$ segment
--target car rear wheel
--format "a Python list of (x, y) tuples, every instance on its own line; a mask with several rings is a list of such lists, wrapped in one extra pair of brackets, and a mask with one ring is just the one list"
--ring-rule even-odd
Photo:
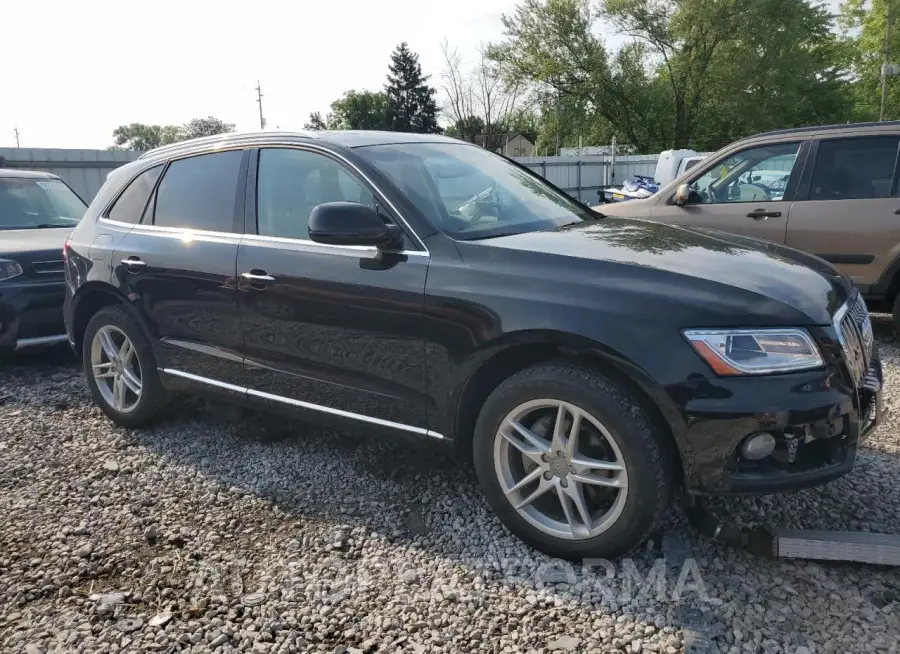
[(159, 380), (154, 356), (150, 345), (136, 321), (121, 307), (109, 307), (101, 310), (91, 318), (85, 332), (82, 349), (82, 359), (88, 384), (95, 402), (117, 424), (128, 427), (136, 427), (148, 424), (156, 419), (163, 401), (164, 391)]
[(568, 364), (551, 364), (532, 367), (506, 380), (487, 399), (477, 422), (473, 448), (478, 479), (494, 511), (512, 532), (541, 551), (564, 558), (614, 557), (628, 552), (657, 530), (668, 508), (673, 484), (672, 470), (663, 438), (640, 401), (624, 388), (597, 371)]

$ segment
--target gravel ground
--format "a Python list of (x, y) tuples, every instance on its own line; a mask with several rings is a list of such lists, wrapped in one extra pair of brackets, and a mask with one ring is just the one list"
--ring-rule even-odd
[[(63, 349), (4, 361), (0, 370), (0, 575), (0, 650), (7, 652), (417, 652), (773, 652), (787, 653), (900, 651), (900, 572), (874, 566), (771, 561), (706, 541), (675, 514), (664, 535), (627, 559), (575, 567), (535, 553), (506, 532), (490, 513), (470, 473), (447, 458), (358, 434), (335, 433), (192, 400), (175, 401), (170, 420), (148, 431), (117, 429), (93, 406), (76, 363)], [(825, 487), (783, 496), (715, 501), (717, 510), (734, 513), (746, 524), (765, 517), (775, 525), (900, 532), (900, 349), (885, 315), (876, 319), (892, 417), (869, 442), (854, 473)]]

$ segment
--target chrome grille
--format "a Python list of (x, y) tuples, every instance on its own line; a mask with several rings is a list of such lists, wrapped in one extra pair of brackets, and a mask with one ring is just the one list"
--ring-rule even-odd
[(874, 336), (868, 311), (862, 296), (857, 294), (855, 298), (844, 305), (835, 316), (835, 326), (843, 351), (846, 363), (855, 384), (859, 384), (868, 369), (872, 357), (874, 345)]

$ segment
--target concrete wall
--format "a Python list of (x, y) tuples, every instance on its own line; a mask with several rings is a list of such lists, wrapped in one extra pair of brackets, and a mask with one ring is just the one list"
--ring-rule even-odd
[(102, 185), (110, 171), (128, 162), (135, 160), (141, 153), (132, 151), (30, 148), (0, 148), (0, 167), (41, 171), (56, 174), (69, 184), (86, 202), (90, 202)]

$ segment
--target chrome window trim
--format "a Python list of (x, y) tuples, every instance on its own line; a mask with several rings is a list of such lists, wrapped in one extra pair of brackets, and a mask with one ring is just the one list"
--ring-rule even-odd
[(174, 376), (251, 396), (257, 398), (280, 402), (301, 408), (375, 425), (408, 432), (441, 440), (445, 438), (442, 434), (423, 428), (404, 424), (303, 401), (278, 395), (267, 393), (246, 387), (239, 386), (170, 368), (162, 368), (161, 372)]
[(381, 254), (393, 254), (406, 256), (429, 257), (430, 255), (427, 251), (413, 250), (384, 250), (371, 246), (359, 246), (326, 244), (304, 239), (298, 239), (286, 237), (268, 236), (253, 234), (244, 234), (244, 240), (262, 245), (269, 245), (273, 247), (286, 247), (292, 250), (315, 252), (322, 250), (330, 251), (348, 256), (377, 258)]
[(417, 257), (430, 257), (430, 252), (417, 250), (380, 250), (374, 247), (364, 246), (348, 246), (318, 243), (311, 240), (249, 234), (238, 234), (234, 232), (222, 232), (207, 230), (195, 230), (188, 228), (164, 227), (160, 226), (128, 223), (102, 217), (97, 221), (113, 226), (160, 234), (161, 236), (186, 240), (237, 241), (245, 240), (264, 245), (268, 244), (274, 247), (287, 246), (291, 249), (303, 251), (313, 251), (324, 250), (360, 258), (375, 258), (381, 254), (392, 254)]
[(312, 143), (266, 143), (252, 146), (260, 150), (267, 149), (293, 149), (310, 151), (329, 156), (339, 161), (352, 170), (360, 177), (380, 196), (409, 233), (427, 255), (428, 250), (423, 241), (403, 215), (378, 185), (355, 164), (341, 154), (328, 148)]

